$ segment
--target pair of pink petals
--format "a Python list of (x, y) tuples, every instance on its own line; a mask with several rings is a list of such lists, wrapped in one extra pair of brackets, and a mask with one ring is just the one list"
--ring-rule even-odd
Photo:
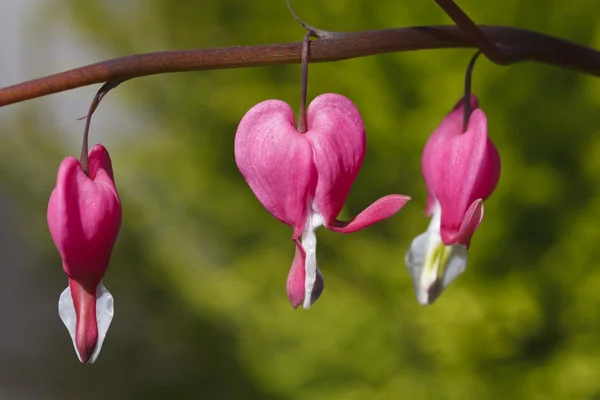
[(59, 313), (72, 338), (75, 349), (81, 362), (86, 363), (93, 363), (97, 358), (114, 313), (113, 306), (113, 299), (102, 283), (120, 227), (122, 214), (120, 201), (114, 182), (111, 160), (104, 146), (96, 145), (89, 151), (89, 177), (83, 170), (79, 161), (73, 157), (65, 157), (59, 168), (56, 186), (50, 197), (47, 214), (48, 225), (54, 242), (62, 259), (63, 269), (69, 280), (69, 285), (59, 299)]
[(235, 159), (239, 169), (255, 195), (262, 204), (273, 216), (292, 227), (294, 231), (292, 237), (296, 245), (296, 251), (287, 282), (287, 295), (293, 307), (303, 304), (306, 309), (318, 298), (323, 288), (323, 279), (316, 262), (316, 238), (313, 231), (321, 225), (333, 231), (344, 233), (354, 232), (391, 216), (400, 210), (410, 197), (399, 195), (388, 195), (378, 200), (349, 222), (343, 222), (336, 219), (342, 208), (362, 164), (365, 155), (366, 139), (363, 121), (354, 104), (346, 97), (336, 94), (323, 94), (313, 100), (307, 110), (307, 132), (303, 134), (296, 131), (293, 110), (287, 103), (277, 100), (264, 101), (250, 109), (240, 122), (235, 139)]

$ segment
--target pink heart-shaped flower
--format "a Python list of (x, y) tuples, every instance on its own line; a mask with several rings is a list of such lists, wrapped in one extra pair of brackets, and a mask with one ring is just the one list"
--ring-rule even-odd
[(287, 283), (288, 298), (294, 307), (303, 304), (306, 309), (317, 299), (323, 289), (323, 280), (316, 261), (316, 238), (313, 231), (321, 225), (338, 232), (347, 233), (356, 231), (392, 215), (399, 211), (409, 198), (401, 195), (389, 195), (377, 201), (351, 221), (341, 222), (336, 220), (361, 166), (365, 155), (366, 141), (364, 126), (358, 110), (350, 100), (338, 94), (323, 94), (314, 99), (307, 110), (307, 132), (302, 134), (295, 129), (293, 112), (290, 106), (278, 100), (270, 100), (260, 103), (249, 110), (240, 123), (235, 137), (235, 158), (239, 169), (255, 195), (271, 214), (294, 229), (292, 237), (298, 246)]

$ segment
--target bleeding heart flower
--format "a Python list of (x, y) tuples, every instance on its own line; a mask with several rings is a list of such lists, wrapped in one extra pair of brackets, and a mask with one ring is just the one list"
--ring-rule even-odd
[(89, 177), (84, 171), (79, 161), (73, 157), (66, 157), (59, 167), (56, 186), (50, 197), (47, 215), (49, 229), (54, 242), (62, 259), (63, 270), (68, 276), (69, 286), (62, 293), (59, 300), (59, 315), (69, 331), (78, 357), (82, 363), (93, 363), (98, 356), (114, 313), (113, 306), (113, 298), (102, 283), (121, 224), (121, 204), (115, 187), (111, 162), (109, 155), (105, 148), (98, 144), (91, 149), (88, 156), (89, 162)]
[(410, 198), (400, 195), (388, 195), (378, 200), (349, 222), (342, 222), (335, 219), (341, 210), (364, 159), (366, 142), (365, 130), (360, 114), (352, 102), (344, 96), (333, 94), (323, 94), (314, 99), (307, 110), (307, 133), (301, 134), (294, 126), (294, 113), (287, 103), (277, 100), (264, 101), (248, 111), (240, 123), (235, 138), (235, 157), (237, 165), (256, 197), (271, 214), (294, 229), (292, 237), (296, 245), (296, 251), (287, 282), (287, 292), (289, 300), (294, 308), (302, 304), (306, 309), (317, 300), (323, 290), (324, 282), (316, 260), (316, 228), (322, 225), (335, 232), (351, 233), (394, 215)]
[(462, 132), (463, 100), (449, 113), (429, 139), (425, 147), (422, 160), (422, 167), (428, 193), (427, 215), (433, 215), (427, 231), (414, 239), (405, 259), (408, 269), (412, 276), (418, 302), (424, 305), (432, 303), (451, 282), (465, 270), (468, 250), (472, 236), (483, 218), (483, 202), (491, 195), (497, 184), (500, 174), (500, 160), (499, 153), (487, 134), (487, 120), (484, 113), (478, 106), (476, 96), (470, 97), (472, 111), (466, 132)]

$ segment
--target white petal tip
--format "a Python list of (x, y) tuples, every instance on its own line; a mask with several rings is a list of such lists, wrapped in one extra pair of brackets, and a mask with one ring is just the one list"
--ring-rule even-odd
[(437, 295), (432, 295), (434, 294), (423, 290), (419, 290), (416, 294), (417, 300), (420, 305), (423, 306), (431, 305), (435, 300), (437, 297)]
[(405, 257), (407, 268), (412, 278), (417, 300), (423, 306), (430, 305), (434, 302), (450, 283), (454, 281), (465, 270), (468, 258), (466, 246), (458, 244), (444, 246), (439, 235), (434, 229), (428, 229), (428, 231), (414, 239)]

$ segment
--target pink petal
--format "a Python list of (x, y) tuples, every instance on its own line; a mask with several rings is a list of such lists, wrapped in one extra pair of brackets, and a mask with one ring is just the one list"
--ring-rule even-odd
[(483, 218), (483, 199), (476, 199), (465, 212), (463, 220), (458, 231), (450, 230), (447, 229), (442, 226), (441, 231), (442, 242), (446, 245), (457, 243), (464, 245), (469, 249), (471, 238), (481, 222)]
[(91, 292), (74, 280), (69, 279), (69, 285), (77, 318), (75, 342), (80, 359), (82, 363), (87, 363), (91, 357), (95, 350), (98, 342), (98, 328), (96, 316), (96, 287), (93, 288)]
[(314, 195), (317, 182), (317, 173), (313, 161), (313, 153), (307, 138), (298, 132), (294, 126), (294, 116), (291, 107), (284, 102), (277, 100), (269, 100), (258, 104), (248, 111), (239, 124), (235, 139), (235, 158), (238, 167), (254, 194), (265, 208), (275, 217), (295, 229), (294, 237), (298, 237), (302, 232), (306, 219), (308, 202)]
[[(293, 308), (296, 308), (304, 302), (305, 292), (305, 283), (306, 273), (305, 266), (306, 254), (299, 240), (295, 239), (296, 249), (294, 259), (287, 278), (286, 287), (288, 298)], [(310, 304), (313, 305), (323, 292), (324, 286), (324, 279), (319, 269), (317, 267), (315, 282), (312, 291)]]
[(398, 212), (410, 199), (410, 197), (401, 195), (393, 194), (381, 198), (376, 201), (352, 220), (347, 222), (343, 222), (335, 219), (330, 225), (326, 225), (327, 228), (333, 231), (341, 233), (351, 233), (357, 231), (391, 216)]
[[(446, 116), (438, 128), (432, 134), (428, 140), (424, 149), (422, 159), (422, 168), (428, 192), (428, 208), (427, 214), (430, 215), (433, 210), (428, 209), (433, 206), (433, 203), (430, 204), (430, 198), (435, 198), (432, 178), (440, 172), (439, 169), (444, 167), (439, 164), (437, 159), (444, 150), (448, 140), (463, 133), (462, 128), (464, 102), (462, 97)], [(471, 95), (470, 99), (472, 110), (478, 109), (478, 101), (475, 95)]]
[(287, 278), (286, 287), (288, 298), (293, 308), (296, 308), (303, 303), (305, 288), (305, 252), (300, 244), (296, 239), (296, 247), (294, 259)]
[(78, 160), (72, 157), (65, 157), (59, 168), (56, 186), (50, 197), (47, 216), (51, 235), (63, 261), (63, 267), (68, 276), (92, 291), (97, 286), (106, 270), (117, 237), (121, 222), (121, 206), (117, 192), (111, 177), (112, 169), (109, 156), (104, 147), (97, 145), (90, 152), (90, 170), (92, 179), (85, 174)]
[(96, 182), (108, 183), (112, 186), (114, 186), (114, 179), (111, 159), (107, 150), (100, 144), (96, 144), (88, 153), (88, 162), (90, 179)]
[(500, 173), (500, 159), (496, 148), (487, 135), (487, 121), (485, 115), (481, 109), (476, 109), (472, 112), (469, 122), (468, 130), (463, 134), (462, 129), (462, 104), (459, 104), (444, 120), (440, 126), (432, 135), (425, 148), (422, 161), (422, 167), (429, 194), (440, 202), (442, 213), (442, 230), (446, 232), (446, 239), (460, 237), (459, 232), (468, 207), (477, 199), (485, 200), (491, 195), (498, 181)]
[(306, 137), (310, 142), (314, 155), (314, 162), (318, 171), (318, 181), (314, 201), (317, 210), (323, 217), (326, 224), (331, 223), (340, 212), (362, 164), (365, 153), (366, 140), (363, 122), (358, 110), (350, 100), (343, 96), (336, 94), (324, 94), (315, 98), (308, 107)]

